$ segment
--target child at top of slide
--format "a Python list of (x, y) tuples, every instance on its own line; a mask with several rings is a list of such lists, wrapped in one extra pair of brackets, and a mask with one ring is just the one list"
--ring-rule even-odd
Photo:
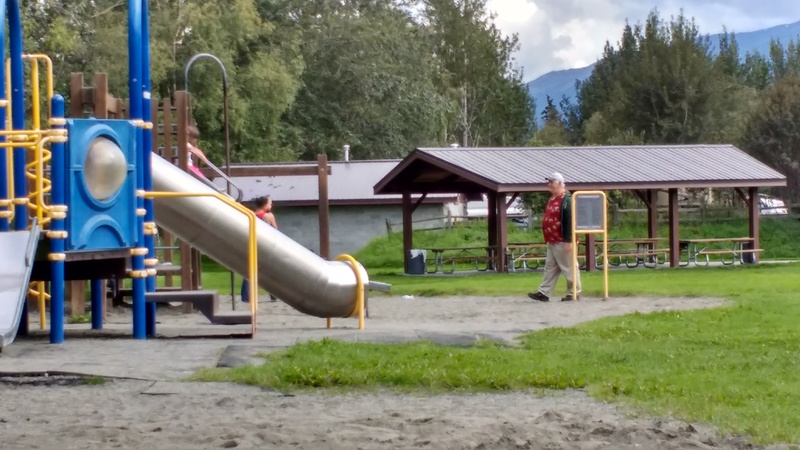
[(195, 163), (194, 158), (198, 158), (198, 162), (208, 162), (207, 158), (201, 150), (196, 145), (200, 135), (198, 128), (191, 124), (188, 128), (188, 142), (187, 149), (189, 153), (187, 164), (190, 171), (197, 176), (202, 178), (206, 178), (202, 173)]

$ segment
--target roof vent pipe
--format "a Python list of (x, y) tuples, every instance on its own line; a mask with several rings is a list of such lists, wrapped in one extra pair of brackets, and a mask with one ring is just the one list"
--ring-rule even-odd
[(349, 161), (350, 159), (350, 145), (346, 144), (343, 147), (344, 157), (344, 161)]

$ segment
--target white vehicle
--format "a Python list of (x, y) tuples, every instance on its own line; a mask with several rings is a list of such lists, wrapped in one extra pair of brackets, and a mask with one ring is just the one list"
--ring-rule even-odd
[[(521, 198), (517, 198), (507, 209), (506, 213), (509, 220), (519, 227), (523, 227), (527, 226), (528, 218), (528, 214), (522, 202)], [(467, 202), (466, 209), (467, 216), (471, 219), (478, 218), (484, 218), (488, 217), (488, 200), (485, 194), (482, 194), (483, 200), (477, 201), (471, 201)], [(506, 202), (512, 199), (509, 195), (506, 198)]]
[(764, 194), (759, 194), (759, 213), (762, 215), (788, 215), (788, 209), (784, 201), (778, 198)]

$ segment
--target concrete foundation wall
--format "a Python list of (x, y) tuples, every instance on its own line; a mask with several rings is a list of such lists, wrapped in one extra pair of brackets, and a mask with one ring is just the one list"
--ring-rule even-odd
[[(394, 233), (402, 233), (402, 210), (401, 205), (369, 205), (365, 206), (330, 206), (330, 230), (331, 258), (343, 253), (354, 254), (364, 247), (375, 237), (387, 235), (386, 221), (392, 222)], [(275, 207), (275, 215), (280, 231), (310, 250), (319, 254), (319, 220), (317, 207)], [(447, 215), (447, 207), (442, 204), (420, 204), (412, 216), (415, 221), (419, 220), (439, 218)], [(444, 219), (414, 224), (415, 229), (439, 227), (444, 226)]]

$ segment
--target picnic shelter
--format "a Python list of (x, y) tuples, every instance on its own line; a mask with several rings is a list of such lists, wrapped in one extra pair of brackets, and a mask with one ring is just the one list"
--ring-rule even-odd
[[(749, 209), (749, 236), (740, 240), (740, 252), (750, 252), (757, 262), (759, 250), (759, 188), (786, 186), (786, 176), (732, 145), (662, 145), (657, 146), (606, 146), (507, 148), (416, 148), (373, 187), (376, 195), (394, 194), (402, 195), (404, 267), (408, 271), (411, 251), (413, 247), (412, 226), (412, 213), (428, 195), (441, 194), (487, 195), (489, 202), (487, 260), (495, 271), (505, 272), (508, 268), (507, 204), (523, 193), (547, 191), (545, 177), (553, 172), (563, 173), (568, 191), (597, 190), (620, 190), (633, 192), (647, 205), (648, 239), (655, 240), (658, 235), (658, 191), (668, 192), (668, 247), (665, 251), (670, 267), (681, 266), (680, 257), (682, 249), (688, 252), (687, 243), (679, 238), (678, 190), (685, 188), (734, 188)], [(589, 235), (584, 244), (586, 270), (594, 270), (596, 253), (594, 236)], [(412, 202), (412, 196), (420, 196)]]

